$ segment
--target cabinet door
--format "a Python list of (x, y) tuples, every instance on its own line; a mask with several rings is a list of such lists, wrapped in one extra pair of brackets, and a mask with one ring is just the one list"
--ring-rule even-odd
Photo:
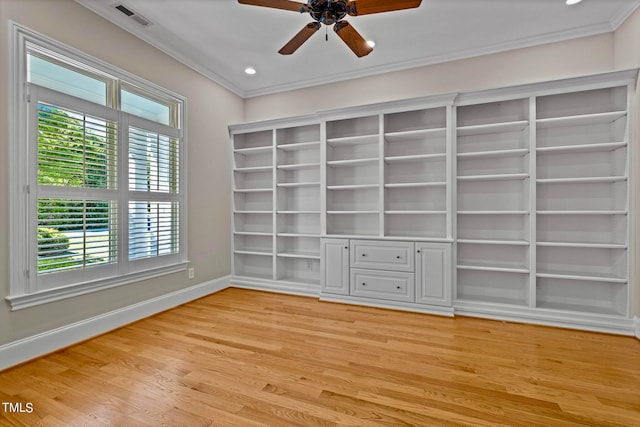
[(451, 250), (449, 244), (416, 243), (416, 302), (422, 304), (447, 306), (451, 306)]
[(321, 288), (322, 292), (344, 295), (349, 295), (349, 240), (345, 239), (322, 239), (321, 248)]

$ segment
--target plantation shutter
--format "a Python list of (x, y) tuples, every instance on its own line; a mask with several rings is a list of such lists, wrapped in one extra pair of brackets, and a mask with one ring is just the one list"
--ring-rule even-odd
[(104, 275), (106, 269), (114, 270), (118, 259), (117, 229), (118, 201), (117, 183), (118, 165), (118, 136), (117, 113), (111, 109), (46, 89), (32, 86), (35, 101), (31, 107), (35, 109), (36, 163), (35, 173), (37, 185), (35, 203), (35, 220), (37, 227), (35, 238), (37, 257), (34, 268), (38, 275), (39, 289), (64, 284), (70, 274), (79, 274), (84, 280), (90, 280), (97, 275)]
[(180, 250), (180, 206), (179, 181), (180, 159), (178, 131), (168, 126), (131, 116), (128, 131), (128, 179), (129, 191), (128, 218), (129, 222), (128, 239), (128, 256), (131, 261), (178, 254)]

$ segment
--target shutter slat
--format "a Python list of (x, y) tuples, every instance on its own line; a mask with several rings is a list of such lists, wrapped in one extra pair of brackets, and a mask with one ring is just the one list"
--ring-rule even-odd
[(42, 274), (56, 272), (81, 269), (93, 266), (116, 262), (117, 238), (116, 220), (117, 210), (115, 201), (105, 200), (73, 200), (54, 198), (38, 198), (38, 235), (37, 242), (38, 264), (38, 272)]

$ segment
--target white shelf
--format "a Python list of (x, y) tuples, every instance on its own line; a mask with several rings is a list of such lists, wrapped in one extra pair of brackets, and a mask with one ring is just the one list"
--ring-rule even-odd
[(281, 170), (291, 170), (306, 169), (318, 167), (319, 169), (320, 163), (300, 163), (298, 164), (278, 165), (277, 168)]
[(413, 130), (394, 132), (385, 133), (384, 137), (387, 142), (400, 142), (414, 140), (422, 140), (428, 138), (433, 138), (442, 137), (446, 136), (446, 128), (443, 127), (441, 128), (421, 129), (417, 130)]
[(529, 120), (516, 121), (495, 123), (474, 125), (458, 127), (457, 130), (457, 135), (462, 136), (477, 135), (498, 133), (515, 132), (522, 131), (527, 128), (529, 124)]
[(626, 176), (604, 176), (602, 177), (586, 177), (564, 178), (557, 178), (537, 179), (536, 182), (540, 184), (552, 184), (575, 183), (583, 183), (587, 184), (598, 183), (610, 183), (628, 180)]
[(352, 185), (336, 185), (326, 186), (327, 190), (355, 190), (360, 189), (377, 188), (380, 186), (377, 184), (354, 184)]
[(274, 190), (270, 187), (268, 188), (260, 188), (240, 189), (234, 189), (233, 191), (236, 193), (268, 193), (273, 191)]
[(606, 282), (623, 284), (627, 283), (627, 279), (610, 274), (602, 274), (592, 273), (584, 274), (579, 272), (575, 273), (570, 273), (562, 271), (554, 271), (537, 269), (536, 277), (543, 278), (553, 278), (569, 280), (594, 281), (599, 282)]
[(384, 184), (384, 188), (409, 188), (432, 187), (446, 187), (446, 182), (442, 182), (438, 181), (439, 182), (418, 182), (396, 183), (392, 183)]
[(377, 158), (366, 158), (362, 159), (358, 159), (338, 160), (327, 161), (327, 165), (335, 167), (348, 166), (364, 165), (371, 164), (377, 164), (380, 160)]
[(446, 215), (448, 211), (444, 210), (388, 210), (383, 213), (390, 215)]
[(614, 111), (610, 112), (559, 117), (543, 118), (536, 120), (537, 127), (540, 128), (563, 127), (611, 123), (627, 115), (626, 111)]
[(364, 144), (377, 143), (379, 140), (379, 134), (375, 134), (361, 135), (355, 136), (332, 138), (327, 138), (327, 144), (334, 145), (340, 145), (342, 144), (347, 145), (351, 144), (355, 145)]
[(263, 256), (273, 256), (272, 252), (268, 252), (259, 250), (234, 250), (235, 255), (236, 254), (250, 255)]
[(279, 257), (292, 258), (304, 259), (319, 260), (320, 258), (320, 253), (318, 252), (281, 252), (277, 253), (278, 258)]
[(320, 234), (300, 233), (277, 233), (276, 236), (279, 237), (283, 237), (302, 238), (320, 238)]
[(457, 239), (457, 243), (472, 244), (482, 244), (501, 245), (524, 246), (529, 246), (530, 242), (523, 240), (516, 240), (494, 239)]
[(570, 153), (603, 152), (612, 151), (617, 149), (626, 147), (628, 142), (611, 142), (609, 143), (601, 143), (585, 144), (567, 145), (544, 147), (537, 147), (536, 151), (539, 154), (561, 154)]
[(286, 214), (290, 215), (297, 214), (320, 214), (320, 211), (318, 210), (297, 210), (287, 211), (281, 210), (283, 211), (277, 211), (278, 214)]
[(272, 166), (257, 166), (253, 167), (246, 167), (234, 168), (233, 171), (236, 172), (250, 173), (259, 172), (271, 171), (273, 169)]
[(529, 178), (529, 174), (525, 173), (514, 173), (510, 174), (493, 174), (481, 175), (459, 176), (457, 178), (458, 181), (484, 181), (507, 180), (521, 180)]
[(539, 215), (626, 215), (629, 213), (624, 210), (580, 210), (562, 211), (564, 210), (544, 211), (539, 210), (535, 212)]
[(457, 269), (467, 270), (482, 271), (506, 272), (510, 273), (514, 273), (529, 274), (530, 270), (524, 266), (508, 266), (486, 263), (481, 264), (479, 263), (475, 263), (471, 264), (461, 264), (457, 265)]
[(279, 187), (286, 188), (290, 188), (311, 187), (316, 187), (320, 186), (320, 182), (299, 182), (295, 183), (278, 183), (277, 186)]
[(375, 210), (348, 210), (350, 211), (330, 210), (332, 211), (327, 211), (327, 214), (334, 215), (350, 215), (369, 214), (379, 214), (379, 211)]
[(513, 211), (499, 210), (492, 210), (488, 211), (457, 211), (457, 214), (464, 215), (529, 215), (530, 213), (529, 211), (517, 210)]
[(311, 142), (303, 142), (299, 143), (285, 144), (277, 145), (277, 149), (285, 151), (303, 150), (310, 149), (319, 148), (320, 144), (320, 141), (315, 141)]
[(529, 148), (520, 148), (518, 149), (495, 150), (481, 151), (460, 153), (456, 154), (458, 159), (489, 158), (514, 157), (523, 156), (529, 153)]
[(559, 242), (537, 241), (536, 244), (537, 246), (546, 247), (556, 247), (579, 248), (609, 249), (627, 249), (627, 245), (623, 244), (611, 243), (587, 243), (565, 242)]
[(246, 232), (234, 231), (233, 235), (244, 236), (258, 236), (269, 237), (273, 237), (273, 233), (261, 232)]
[(261, 147), (256, 147), (244, 148), (234, 149), (234, 153), (241, 154), (256, 154), (268, 152), (272, 151), (273, 147), (271, 146), (263, 146)]
[(399, 163), (418, 162), (423, 161), (445, 159), (446, 157), (446, 153), (439, 153), (435, 154), (413, 155), (401, 156), (385, 157), (384, 160), (385, 162), (390, 164), (393, 163)]
[(237, 214), (271, 214), (274, 212), (271, 210), (234, 210), (234, 213)]

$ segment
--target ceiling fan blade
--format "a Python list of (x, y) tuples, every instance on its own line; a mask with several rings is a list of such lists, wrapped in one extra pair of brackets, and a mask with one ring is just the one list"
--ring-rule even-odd
[(321, 28), (321, 24), (317, 22), (313, 22), (308, 24), (299, 32), (284, 46), (278, 52), (283, 55), (289, 55), (293, 53), (307, 40), (317, 31)]
[(354, 0), (348, 2), (347, 7), (349, 15), (356, 16), (386, 12), (407, 9), (416, 8), (420, 6), (422, 0)]
[(287, 0), (238, 0), (239, 3), (242, 4), (258, 6), (278, 9), (287, 10), (298, 12), (307, 12), (308, 8), (306, 4), (296, 2)]
[(373, 48), (367, 44), (366, 40), (346, 21), (340, 21), (334, 25), (334, 30), (344, 42), (359, 58), (367, 55), (373, 51)]

